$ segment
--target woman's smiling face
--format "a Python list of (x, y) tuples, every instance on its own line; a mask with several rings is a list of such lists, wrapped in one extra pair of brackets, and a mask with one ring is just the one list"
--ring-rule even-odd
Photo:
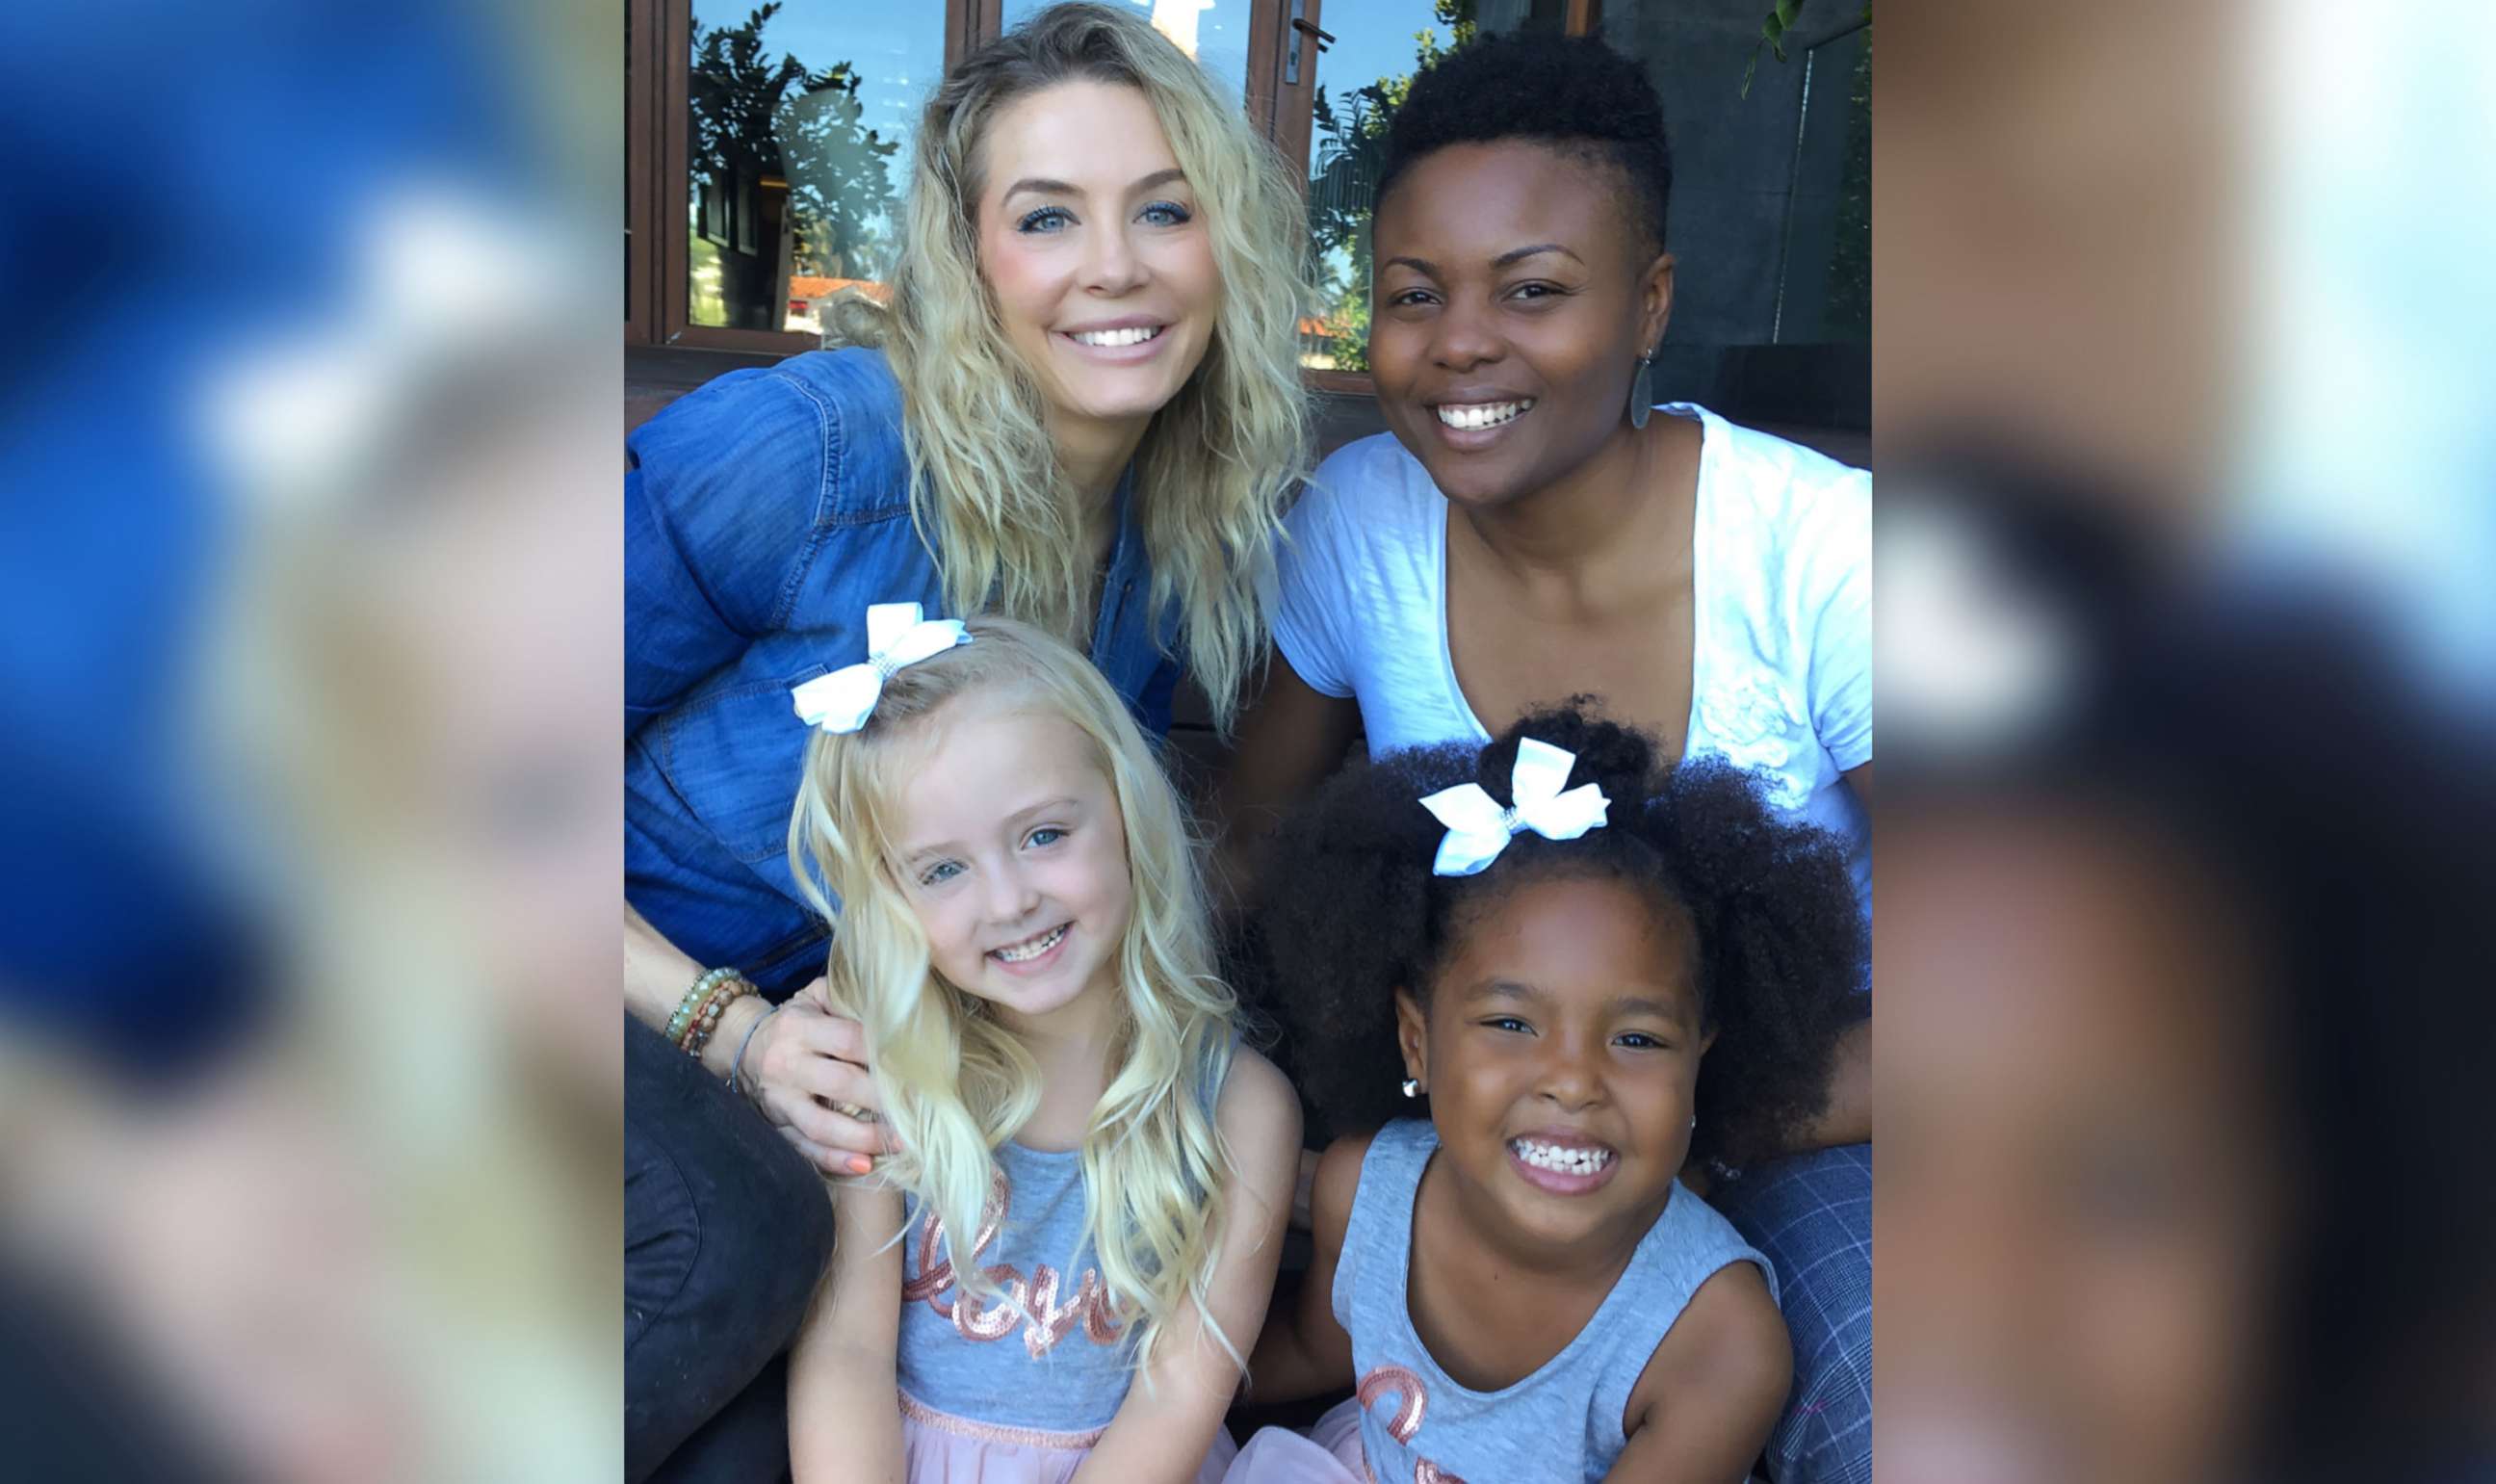
[(1638, 360), (1661, 338), (1669, 307), (1673, 265), (1630, 219), (1630, 185), (1620, 173), (1586, 152), (1524, 141), (1451, 145), (1425, 156), (1397, 177), (1379, 206), (1373, 229), (1375, 267), (1370, 360), (1381, 410), (1400, 441), (1420, 458), (1443, 494), (1461, 504), (1490, 504), (1540, 490), (1586, 463), (1613, 437), (1627, 435), (1627, 398)]
[(1060, 421), (1118, 423), (1147, 419), (1175, 396), (1205, 358), (1221, 304), (1221, 280), (1201, 207), (1143, 93), (1131, 86), (1078, 79), (1037, 91), (1002, 110), (986, 127), (979, 156), (982, 190), (978, 212), (981, 264), (1008, 339), (1022, 357)]

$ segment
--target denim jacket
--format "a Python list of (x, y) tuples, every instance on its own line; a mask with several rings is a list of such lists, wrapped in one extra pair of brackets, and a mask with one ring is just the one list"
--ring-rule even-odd
[[(800, 355), (769, 368), (732, 371), (674, 402), (629, 437), (626, 481), (626, 898), (662, 935), (702, 964), (738, 966), (775, 997), (821, 973), (825, 931), (798, 894), (785, 852), (808, 732), (789, 697), (795, 684), (866, 658), (862, 617), (869, 603), (920, 601), (932, 617), (945, 614), (941, 577), (911, 518), (899, 390), (880, 351), (855, 349)], [(1176, 614), (1152, 615), (1145, 546), (1122, 480), (1117, 532), (1089, 654), (1156, 738), (1167, 731), (1177, 668)]]

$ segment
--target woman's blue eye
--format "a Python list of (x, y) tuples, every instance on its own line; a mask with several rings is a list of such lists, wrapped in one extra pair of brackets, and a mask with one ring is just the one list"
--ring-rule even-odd
[(940, 863), (928, 868), (920, 874), (920, 881), (921, 887), (939, 885), (960, 873), (961, 868), (958, 864), (950, 861)]
[(1053, 843), (1064, 837), (1067, 832), (1055, 827), (1043, 827), (1032, 832), (1025, 843), (1036, 846), (1043, 846)]
[(1075, 220), (1071, 212), (1060, 206), (1051, 205), (1036, 209), (1020, 219), (1015, 230), (1027, 234), (1053, 231), (1059, 225), (1072, 224)]
[(1139, 218), (1151, 221), (1153, 225), (1168, 227), (1182, 225), (1192, 220), (1193, 213), (1185, 206), (1175, 203), (1164, 201), (1150, 204), (1139, 214)]

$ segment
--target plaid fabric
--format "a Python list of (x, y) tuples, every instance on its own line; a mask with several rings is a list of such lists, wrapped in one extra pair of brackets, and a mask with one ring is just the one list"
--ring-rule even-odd
[(1766, 1470), (1778, 1484), (1868, 1484), (1871, 1479), (1871, 1146), (1858, 1145), (1823, 1151), (1758, 1167), (1710, 1190), (1708, 1199), (1774, 1266), (1796, 1357), (1788, 1409), (1771, 1433)]

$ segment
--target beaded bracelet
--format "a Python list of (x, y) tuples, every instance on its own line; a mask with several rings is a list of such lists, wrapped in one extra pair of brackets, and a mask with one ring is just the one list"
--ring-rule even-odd
[(698, 1060), (717, 1030), (727, 1006), (738, 998), (756, 993), (752, 985), (740, 978), (726, 984), (708, 1004), (688, 1032), (684, 1050)]
[(680, 1045), (684, 1030), (710, 993), (722, 980), (739, 976), (733, 968), (715, 968), (704, 972), (685, 994), (667, 1025), (664, 1033), (671, 1042)]
[(740, 976), (722, 982), (688, 1027), (683, 1050), (698, 1059), (714, 1035), (728, 1006), (739, 997), (755, 993), (755, 987)]
[(743, 995), (755, 993), (753, 986), (734, 968), (715, 968), (704, 973), (687, 993), (669, 1024), (666, 1035), (681, 1050), (698, 1058), (713, 1033), (728, 1004)]
[(728, 980), (702, 1009), (702, 1015), (694, 1015), (694, 1026), (684, 1032), (684, 1054), (698, 1061), (702, 1059), (702, 1052), (719, 1032), (719, 1024), (731, 1005), (754, 992), (754, 986), (743, 980)]

